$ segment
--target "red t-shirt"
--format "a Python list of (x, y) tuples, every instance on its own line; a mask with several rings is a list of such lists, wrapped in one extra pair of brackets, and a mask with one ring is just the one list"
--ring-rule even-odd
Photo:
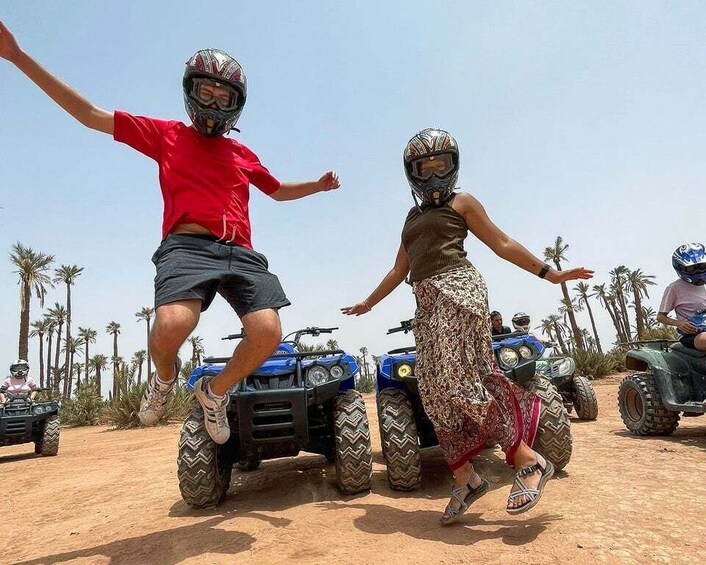
[(221, 136), (208, 137), (180, 121), (167, 121), (146, 117), (135, 116), (117, 110), (114, 114), (114, 139), (130, 146), (155, 160), (159, 167), (159, 179), (164, 202), (162, 237), (166, 237), (177, 223), (196, 223), (208, 229), (216, 236), (251, 249), (251, 229), (249, 217), (249, 184), (253, 184), (265, 194), (273, 194), (281, 185), (260, 162), (256, 155), (245, 146), (232, 139)]

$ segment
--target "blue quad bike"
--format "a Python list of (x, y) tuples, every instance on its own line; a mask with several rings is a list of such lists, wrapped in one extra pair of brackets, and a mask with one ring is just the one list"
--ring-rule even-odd
[[(587, 377), (576, 374), (576, 364), (573, 358), (569, 356), (545, 356), (537, 361), (537, 372), (548, 379), (555, 387), (561, 396), (565, 408), (570, 415), (575, 408), (577, 417), (582, 420), (596, 420), (599, 412), (596, 394), (591, 382)], [(553, 344), (546, 344), (548, 348)]]
[[(36, 401), (31, 399), (29, 394), (5, 392), (6, 402), (0, 405), (0, 446), (16, 445), (33, 442), (35, 453), (45, 456), (54, 456), (58, 454), (60, 438), (60, 424), (58, 415), (60, 403), (54, 400), (46, 401)], [(41, 391), (50, 389), (37, 389)]]
[[(230, 390), (227, 411), (231, 432), (229, 441), (221, 446), (212, 441), (204, 426), (202, 409), (196, 402), (183, 425), (178, 448), (178, 480), (183, 501), (195, 508), (214, 507), (224, 498), (228, 490), (234, 464), (244, 471), (255, 470), (263, 460), (297, 455), (301, 451), (323, 454), (336, 467), (338, 488), (346, 495), (370, 490), (372, 478), (372, 451), (368, 420), (363, 399), (354, 387), (359, 368), (354, 358), (341, 350), (300, 351), (300, 338), (305, 335), (316, 336), (338, 329), (310, 327), (287, 334), (273, 355), (260, 367)], [(191, 391), (199, 378), (218, 375), (231, 357), (215, 358), (211, 357), (193, 371), (186, 385)], [(238, 339), (244, 337), (242, 333), (228, 336), (222, 339)]]
[[(420, 449), (439, 445), (432, 423), (425, 412), (420, 398), (415, 374), (416, 350), (413, 345), (389, 351), (379, 358), (377, 366), (377, 407), (383, 455), (387, 466), (389, 486), (395, 490), (410, 491), (419, 488), (421, 481)], [(554, 464), (557, 470), (563, 469), (569, 462), (572, 452), (572, 439), (569, 419), (560, 395), (553, 384), (544, 376), (536, 372), (536, 362), (545, 350), (542, 344), (533, 337), (523, 333), (514, 333), (494, 337), (493, 348), (496, 360), (508, 378), (538, 395), (541, 400), (539, 425), (533, 447)], [(400, 327), (389, 329), (387, 334), (412, 331), (412, 320), (402, 321)]]
[(706, 412), (706, 352), (688, 348), (677, 342), (662, 340), (629, 342), (634, 348), (626, 352), (626, 367), (636, 372), (624, 377), (619, 386), (618, 395), (619, 410), (624, 424), (631, 433), (641, 436), (652, 435), (669, 435), (677, 429), (681, 416), (688, 417), (703, 416)]

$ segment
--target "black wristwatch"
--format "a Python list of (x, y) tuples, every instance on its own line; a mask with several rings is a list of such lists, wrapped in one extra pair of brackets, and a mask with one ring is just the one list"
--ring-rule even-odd
[(550, 264), (545, 263), (542, 268), (538, 274), (538, 277), (544, 279), (551, 268)]

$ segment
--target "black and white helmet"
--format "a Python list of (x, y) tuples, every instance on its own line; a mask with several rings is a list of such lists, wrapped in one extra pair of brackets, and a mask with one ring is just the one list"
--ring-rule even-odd
[[(209, 136), (222, 135), (233, 129), (242, 112), (247, 96), (247, 81), (241, 65), (230, 54), (218, 49), (205, 49), (197, 52), (187, 61), (183, 79), (183, 91), (186, 110), (196, 129), (203, 134)], [(208, 95), (208, 85), (219, 87), (228, 91), (228, 96), (222, 99)], [(208, 120), (212, 120), (214, 125), (208, 126)]]
[(26, 379), (28, 375), (29, 371), (29, 365), (27, 361), (23, 359), (19, 359), (10, 365), (10, 371), (11, 375), (15, 378)]
[(423, 204), (438, 206), (445, 202), (456, 186), (459, 168), (459, 154), (457, 142), (447, 131), (437, 128), (426, 128), (418, 133), (409, 140), (404, 152), (404, 160), (405, 173), (415, 199), (419, 198)]
[(512, 319), (512, 324), (515, 330), (519, 332), (529, 332), (530, 322), (530, 316), (523, 312), (515, 313)]

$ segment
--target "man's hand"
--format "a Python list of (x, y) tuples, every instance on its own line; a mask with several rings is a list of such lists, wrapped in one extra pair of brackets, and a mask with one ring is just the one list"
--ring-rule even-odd
[(688, 321), (684, 320), (678, 320), (676, 326), (682, 333), (688, 335), (697, 333), (698, 329), (694, 324)]
[(333, 171), (329, 171), (322, 175), (317, 182), (318, 191), (327, 191), (334, 190), (340, 187), (339, 179), (337, 173)]
[(2, 21), (0, 21), (0, 57), (1, 57), (11, 62), (15, 61), (21, 52), (21, 51), (14, 37), (6, 27)]

